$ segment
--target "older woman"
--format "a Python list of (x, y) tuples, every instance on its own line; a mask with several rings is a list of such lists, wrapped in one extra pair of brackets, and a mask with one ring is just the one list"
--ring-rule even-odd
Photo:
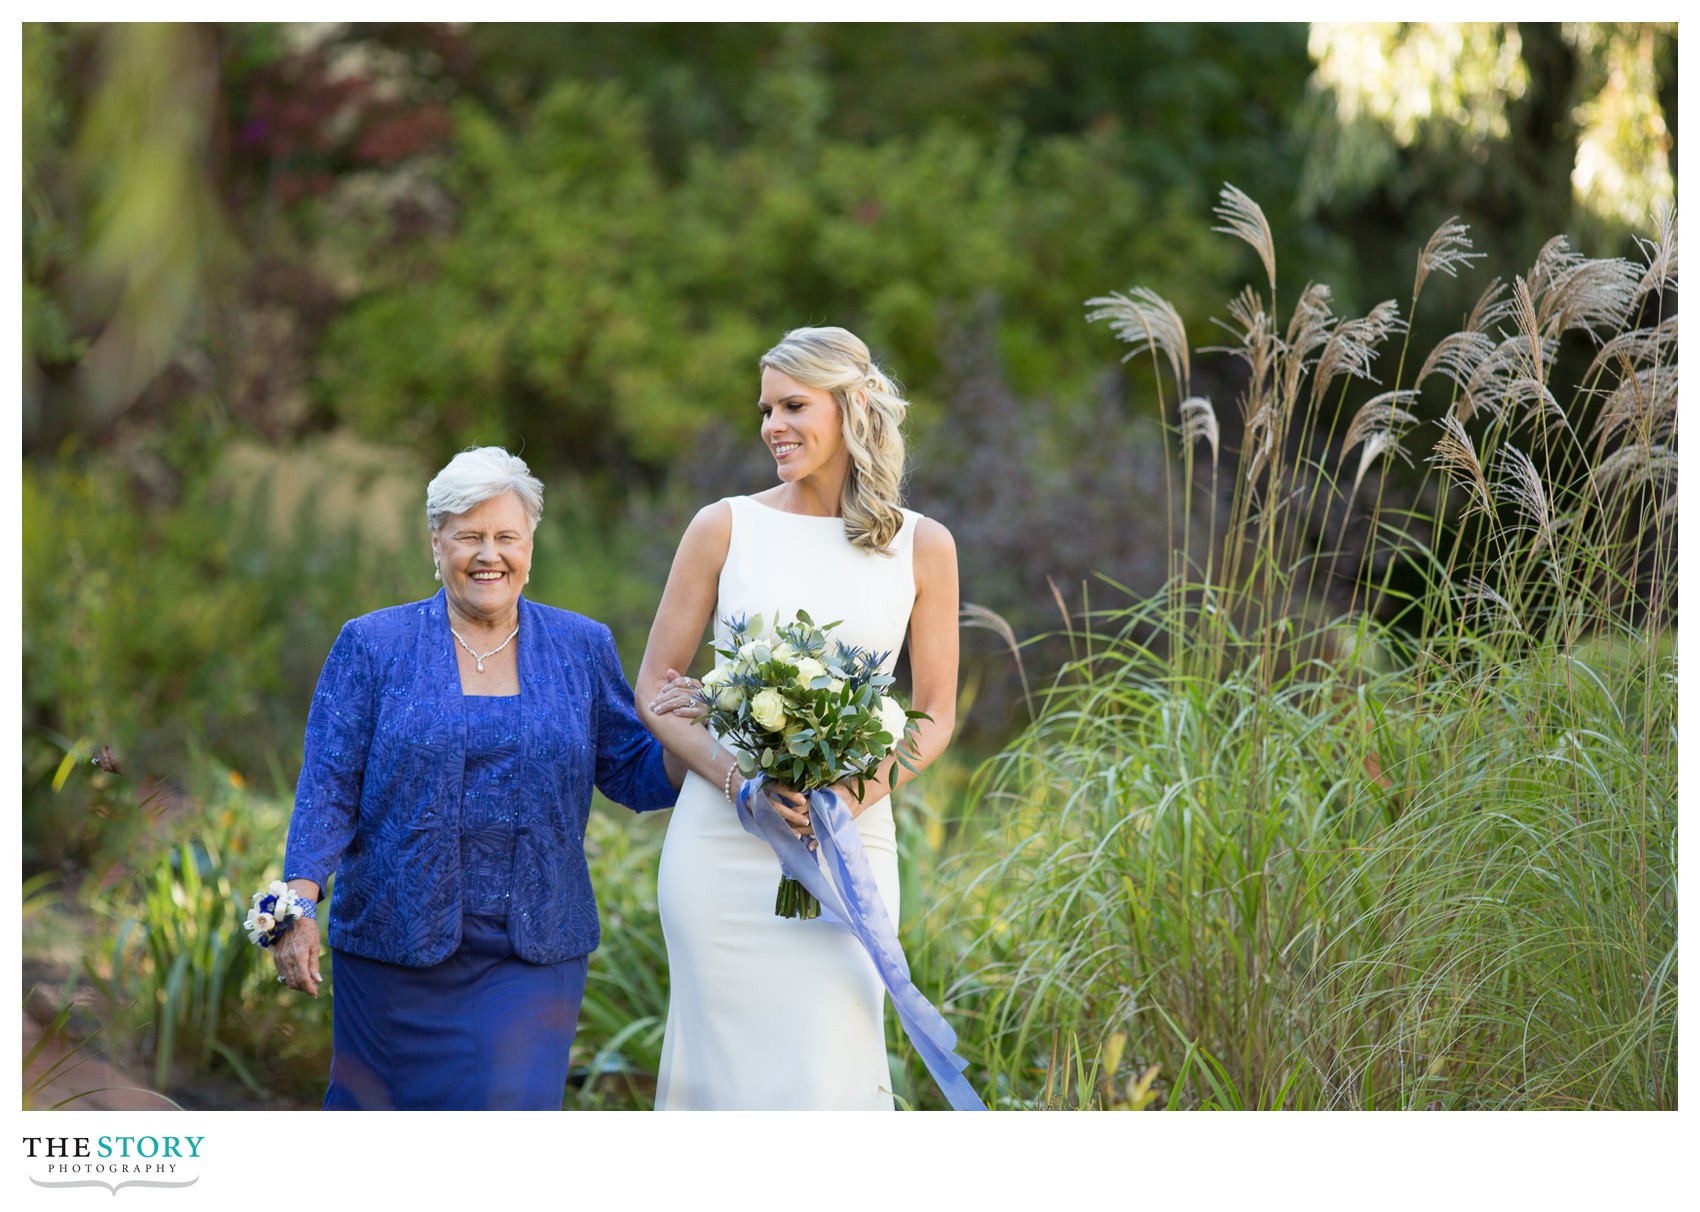
[[(495, 446), (458, 454), (428, 485), (426, 510), (440, 591), (432, 598), (375, 612), (345, 623), (327, 659), (308, 716), (304, 763), (288, 835), (284, 877), (301, 896), (316, 902), (335, 873), (329, 940), (336, 950), (333, 1055), (325, 1109), (560, 1109), (570, 1046), (599, 924), (582, 843), (592, 787), (638, 811), (672, 806), (683, 774), (638, 721), (609, 628), (585, 617), (524, 599), (543, 490), (522, 460)], [(316, 997), (321, 982), (317, 926), (304, 919), (272, 950), (281, 982)]]

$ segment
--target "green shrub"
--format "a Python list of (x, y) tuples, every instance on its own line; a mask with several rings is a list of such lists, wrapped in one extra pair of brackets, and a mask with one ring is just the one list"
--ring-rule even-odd
[[(458, 231), (385, 250), (364, 269), (359, 296), (327, 331), (317, 391), (326, 409), (372, 437), (441, 451), (475, 441), (523, 442), (539, 471), (573, 470), (612, 502), (677, 470), (706, 426), (753, 420), (754, 360), (787, 329), (809, 323), (843, 323), (859, 332), (923, 402), (949, 389), (938, 352), (952, 315), (987, 293), (1006, 302), (996, 337), (1019, 389), (1068, 403), (1088, 393), (1089, 339), (1066, 319), (1111, 256), (1198, 274), (1220, 271), (1223, 260), (1197, 221), (1155, 201), (1125, 166), (1125, 152), (1113, 134), (1052, 136), (1026, 144), (1013, 129), (996, 138), (944, 126), (875, 145), (821, 139), (796, 152), (759, 142), (733, 151), (699, 150), (676, 181), (662, 176), (644, 139), (647, 112), (616, 85), (572, 81), (549, 90), (518, 130), (472, 101), (456, 109), (456, 155), (447, 184), (462, 202)], [(933, 423), (922, 409), (916, 432)]]

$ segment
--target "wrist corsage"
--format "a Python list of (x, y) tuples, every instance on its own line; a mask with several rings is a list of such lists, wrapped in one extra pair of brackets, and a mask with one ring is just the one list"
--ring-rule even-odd
[(316, 919), (316, 909), (313, 902), (302, 897), (282, 881), (273, 881), (263, 890), (254, 894), (252, 906), (244, 923), (251, 941), (266, 949), (274, 945), (302, 918)]

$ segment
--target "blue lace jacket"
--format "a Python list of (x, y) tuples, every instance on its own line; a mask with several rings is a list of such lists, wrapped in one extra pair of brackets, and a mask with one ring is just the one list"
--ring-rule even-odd
[[(324, 888), (337, 876), (329, 917), (329, 943), (357, 955), (418, 968), (438, 963), (455, 950), (461, 938), (462, 876), (460, 814), (467, 725), (444, 593), (430, 599), (374, 612), (345, 623), (327, 659), (310, 708), (303, 766), (288, 834), (284, 878), (310, 878)], [(671, 807), (677, 797), (665, 774), (660, 746), (638, 720), (609, 628), (580, 615), (522, 599), (517, 644), (524, 721), (509, 932), (516, 952), (531, 962), (550, 963), (586, 954), (599, 944), (599, 922), (584, 852), (584, 833), (593, 784), (609, 798), (639, 811)]]

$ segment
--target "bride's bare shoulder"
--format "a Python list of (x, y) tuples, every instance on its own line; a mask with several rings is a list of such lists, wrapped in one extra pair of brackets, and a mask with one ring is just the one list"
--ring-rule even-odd
[(699, 509), (688, 525), (680, 541), (679, 548), (680, 553), (723, 560), (729, 547), (733, 523), (733, 513), (730, 499), (722, 499), (710, 503)]
[(956, 561), (956, 544), (951, 532), (943, 523), (924, 515), (919, 517), (916, 523), (914, 538), (914, 555), (917, 570), (932, 566), (947, 566), (954, 569)]

